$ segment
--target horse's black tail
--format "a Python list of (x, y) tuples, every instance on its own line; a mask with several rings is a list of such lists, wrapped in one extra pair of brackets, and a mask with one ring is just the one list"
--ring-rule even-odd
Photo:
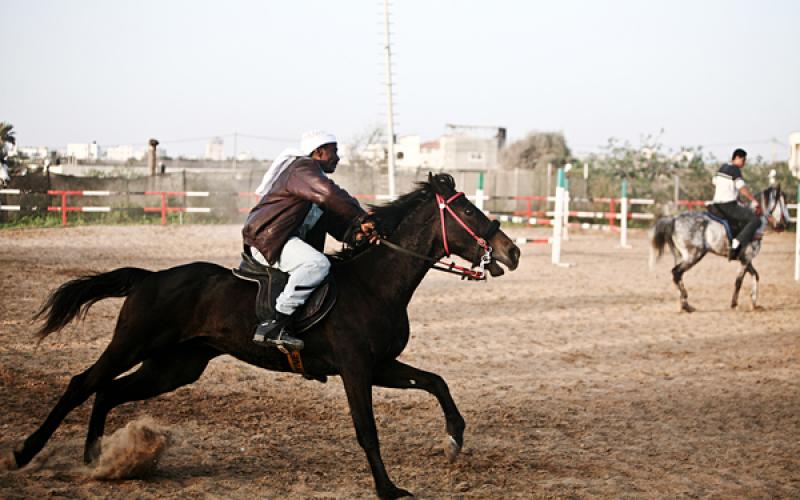
[(35, 320), (44, 318), (45, 322), (36, 333), (40, 341), (48, 335), (61, 329), (77, 316), (83, 318), (94, 303), (106, 298), (127, 296), (136, 284), (153, 272), (144, 269), (127, 267), (114, 270), (106, 273), (84, 276), (64, 283), (58, 289), (51, 293), (34, 317)]
[(661, 217), (656, 223), (651, 232), (651, 238), (650, 261), (649, 259), (650, 268), (652, 269), (656, 260), (662, 256), (664, 248), (667, 244), (671, 244), (674, 227), (674, 217)]

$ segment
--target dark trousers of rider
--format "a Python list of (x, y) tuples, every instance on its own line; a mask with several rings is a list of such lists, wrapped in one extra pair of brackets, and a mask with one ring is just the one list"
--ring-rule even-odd
[(727, 219), (736, 221), (745, 225), (735, 237), (740, 243), (740, 248), (744, 248), (752, 239), (760, 224), (760, 219), (749, 209), (740, 205), (735, 201), (717, 204), (715, 205), (719, 210)]

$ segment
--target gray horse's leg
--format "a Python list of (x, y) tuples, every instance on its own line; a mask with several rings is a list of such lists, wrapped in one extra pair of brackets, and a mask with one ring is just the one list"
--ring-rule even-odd
[(738, 306), (738, 297), (743, 280), (748, 268), (748, 264), (741, 263), (736, 279), (735, 283), (735, 287), (731, 303), (731, 308), (734, 309)]
[(704, 251), (691, 257), (691, 260), (681, 262), (672, 269), (673, 281), (678, 289), (680, 295), (679, 298), (679, 311), (694, 312), (696, 309), (688, 304), (688, 294), (682, 280), (683, 274), (695, 265), (705, 256), (706, 252)]
[(759, 306), (757, 304), (758, 293), (759, 275), (753, 266), (751, 261), (747, 267), (748, 272), (751, 274), (753, 282), (752, 281), (751, 298), (751, 302), (753, 310), (759, 309)]

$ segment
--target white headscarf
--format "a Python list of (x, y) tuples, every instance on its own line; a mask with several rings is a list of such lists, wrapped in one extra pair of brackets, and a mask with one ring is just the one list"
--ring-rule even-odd
[(324, 131), (317, 130), (305, 132), (302, 136), (300, 149), (307, 155), (311, 155), (313, 151), (322, 146), (328, 144), (336, 143), (337, 139), (334, 135)]
[(284, 150), (277, 156), (268, 169), (256, 191), (257, 196), (263, 196), (269, 192), (277, 178), (284, 172), (286, 168), (294, 162), (298, 157), (309, 156), (319, 147), (328, 144), (337, 142), (336, 137), (332, 134), (322, 131), (308, 131), (301, 136), (300, 149), (289, 148)]

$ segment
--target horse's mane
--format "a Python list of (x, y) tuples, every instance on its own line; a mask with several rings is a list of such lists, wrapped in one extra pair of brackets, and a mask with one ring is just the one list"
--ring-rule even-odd
[[(369, 219), (375, 222), (378, 233), (385, 237), (391, 235), (405, 218), (424, 202), (430, 199), (434, 191), (433, 182), (444, 188), (455, 190), (455, 180), (448, 174), (439, 174), (430, 176), (429, 181), (416, 183), (416, 189), (402, 195), (393, 201), (380, 206), (374, 205), (368, 206), (371, 213)], [(350, 260), (372, 246), (365, 243), (348, 247), (330, 256), (334, 263)]]

